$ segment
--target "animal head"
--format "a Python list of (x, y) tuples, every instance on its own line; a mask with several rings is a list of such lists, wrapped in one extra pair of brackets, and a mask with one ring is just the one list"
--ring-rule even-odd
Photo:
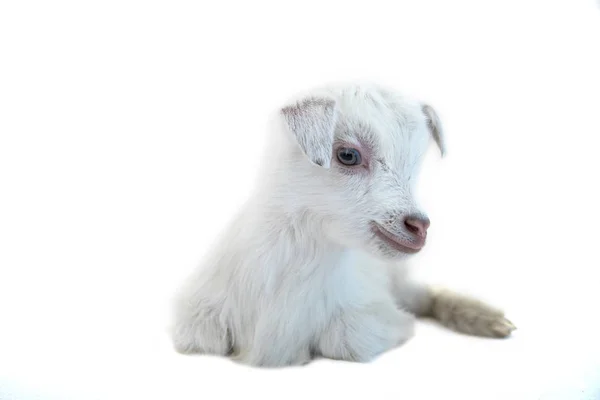
[(284, 178), (279, 181), (284, 187), (281, 193), (290, 207), (307, 215), (317, 216), (327, 235), (336, 242), (346, 246), (361, 248), (377, 256), (387, 259), (401, 258), (408, 254), (417, 253), (425, 244), (429, 219), (416, 203), (414, 192), (422, 160), (432, 138), (438, 146), (443, 156), (445, 151), (440, 121), (433, 108), (388, 89), (377, 86), (360, 84), (323, 88), (300, 96), (282, 107), (278, 115), (280, 123), (277, 134), (286, 136), (288, 145), (278, 148), (283, 157), (277, 167)]

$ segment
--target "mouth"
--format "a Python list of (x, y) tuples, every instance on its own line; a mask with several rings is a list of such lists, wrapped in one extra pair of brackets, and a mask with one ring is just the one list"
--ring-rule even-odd
[(380, 225), (374, 222), (373, 225), (373, 232), (377, 238), (396, 250), (403, 253), (412, 254), (419, 252), (425, 246), (425, 238), (418, 237), (413, 235), (409, 238), (397, 235), (384, 228)]

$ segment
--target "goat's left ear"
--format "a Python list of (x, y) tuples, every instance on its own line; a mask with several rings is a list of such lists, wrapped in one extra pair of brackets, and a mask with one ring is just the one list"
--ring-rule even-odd
[(443, 132), (442, 125), (440, 120), (435, 110), (429, 104), (422, 105), (422, 110), (425, 115), (429, 131), (439, 148), (441, 153), (442, 157), (446, 154), (446, 149)]
[(305, 155), (309, 158), (311, 162), (325, 168), (329, 168), (331, 164), (335, 125), (337, 120), (336, 103), (334, 99), (326, 97), (312, 96), (282, 108), (281, 112), (289, 129), (292, 132)]

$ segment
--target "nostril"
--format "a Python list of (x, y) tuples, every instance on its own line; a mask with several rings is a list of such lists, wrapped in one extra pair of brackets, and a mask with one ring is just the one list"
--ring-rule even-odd
[(409, 231), (413, 233), (417, 233), (419, 232), (419, 228), (418, 227), (414, 225), (412, 221), (406, 220), (405, 223), (406, 227)]
[(407, 216), (405, 219), (405, 226), (410, 232), (415, 234), (421, 237), (425, 237), (430, 223), (429, 219), (427, 217), (417, 216)]

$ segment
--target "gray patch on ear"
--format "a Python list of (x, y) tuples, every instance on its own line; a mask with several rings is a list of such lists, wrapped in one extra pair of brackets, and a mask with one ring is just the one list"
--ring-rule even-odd
[(444, 140), (443, 131), (442, 127), (441, 122), (435, 110), (429, 105), (425, 104), (422, 106), (422, 110), (426, 117), (427, 123), (428, 128), (431, 134), (438, 146), (440, 150), (442, 157), (446, 154), (446, 146)]
[(312, 163), (328, 169), (331, 164), (331, 160), (336, 119), (336, 105), (335, 100), (325, 97), (318, 97), (309, 97), (294, 104), (284, 107), (281, 111), (290, 130), (295, 136), (296, 140), (303, 151)]

